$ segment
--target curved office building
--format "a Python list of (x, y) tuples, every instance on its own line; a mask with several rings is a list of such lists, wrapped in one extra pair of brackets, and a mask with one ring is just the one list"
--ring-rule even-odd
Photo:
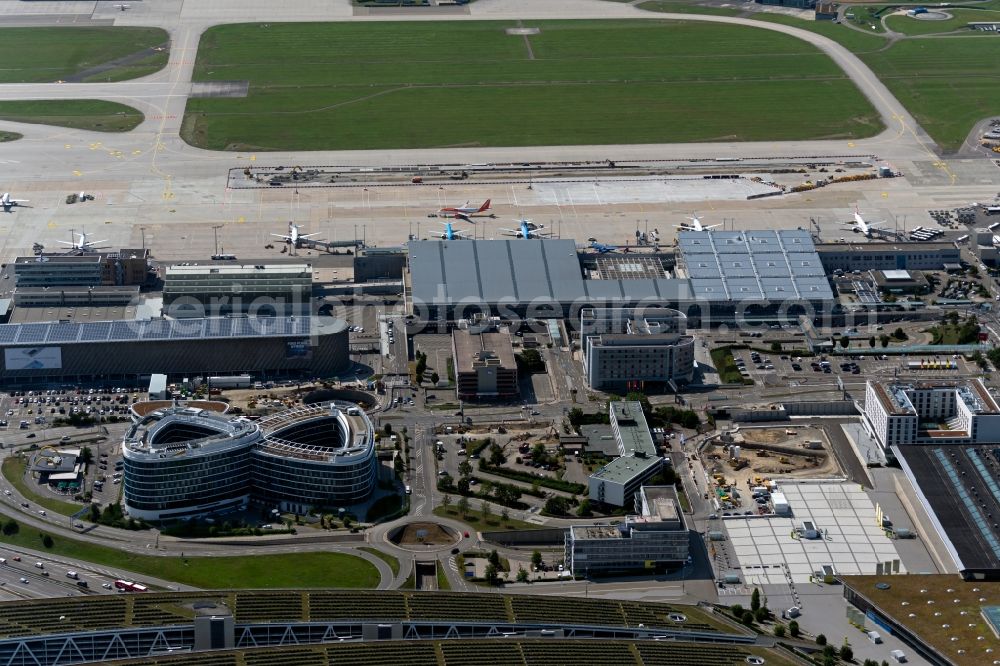
[(124, 502), (130, 516), (147, 520), (166, 520), (218, 511), (247, 504), (251, 493), (251, 449), (261, 436), (255, 422), (193, 407), (176, 407), (153, 411), (134, 424), (127, 434), (123, 445), (124, 467)]
[(259, 422), (263, 436), (253, 452), (253, 484), (261, 493), (277, 502), (286, 510), (302, 513), (310, 506), (340, 507), (360, 502), (370, 495), (376, 480), (376, 456), (373, 427), (365, 412), (353, 404), (340, 402), (324, 406), (309, 406), (287, 411)]
[(124, 503), (129, 516), (152, 521), (179, 519), (245, 506), (250, 502), (304, 514), (311, 506), (342, 507), (365, 500), (375, 488), (377, 465), (373, 427), (365, 412), (352, 403), (337, 402), (289, 410), (259, 422), (192, 407), (178, 406), (155, 410), (138, 420), (124, 440)]

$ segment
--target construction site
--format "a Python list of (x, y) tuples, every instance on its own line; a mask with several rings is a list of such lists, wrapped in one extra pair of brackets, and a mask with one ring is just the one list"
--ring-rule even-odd
[(706, 473), (712, 480), (712, 486), (719, 511), (741, 514), (759, 514), (780, 513), (780, 497), (776, 498), (773, 492), (782, 481), (793, 479), (841, 479), (845, 475), (835, 456), (831, 455), (830, 444), (821, 428), (813, 426), (797, 427), (738, 427), (706, 442), (699, 454)]

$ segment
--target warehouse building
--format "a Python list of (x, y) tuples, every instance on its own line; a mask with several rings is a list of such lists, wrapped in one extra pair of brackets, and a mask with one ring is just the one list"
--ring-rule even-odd
[(374, 488), (377, 464), (373, 426), (364, 411), (350, 403), (338, 402), (320, 406), (309, 406), (290, 410), (257, 422), (190, 406), (158, 409), (137, 420), (123, 441), (125, 507), (131, 517), (154, 521), (173, 520), (245, 507), (252, 503), (262, 507), (303, 514), (315, 507), (345, 507), (365, 500)]
[(924, 444), (944, 445), (949, 444), (983, 444), (1000, 442), (1000, 407), (979, 378), (960, 381), (900, 381), (884, 382), (871, 380), (867, 382), (863, 421), (868, 431), (884, 449), (891, 447)]
[(657, 308), (589, 308), (581, 310), (580, 331), (584, 371), (589, 386), (595, 390), (620, 391), (638, 390), (645, 391), (661, 390), (666, 387), (676, 390), (677, 386), (691, 382), (694, 372), (694, 338), (686, 335), (686, 317), (675, 309)]
[(312, 268), (307, 264), (279, 264), (275, 265), (230, 265), (222, 266), (177, 265), (166, 268), (163, 290), (163, 305), (165, 314), (174, 317), (192, 317), (223, 316), (231, 314), (247, 314), (257, 316), (301, 316), (308, 313), (312, 290)]
[(347, 323), (331, 317), (243, 317), (169, 320), (35, 323), (0, 325), (0, 347), (3, 351), (3, 367), (0, 371), (0, 380), (8, 384), (29, 384), (35, 382), (56, 382), (75, 383), (121, 379), (140, 384), (155, 372), (175, 376), (247, 374), (262, 378), (291, 377), (330, 377), (350, 364)]
[(90, 287), (107, 286), (140, 286), (146, 283), (149, 272), (149, 249), (122, 249), (117, 252), (99, 253), (38, 255), (29, 257), (17, 257), (13, 264), (15, 284), (18, 288), (64, 286)]
[(610, 402), (610, 422), (618, 457), (589, 476), (589, 500), (617, 506), (629, 506), (642, 485), (661, 471), (664, 459), (660, 457), (644, 416), (641, 403), (632, 401)]
[(458, 397), (464, 400), (499, 399), (514, 399), (519, 395), (518, 374), (516, 361), (509, 332), (472, 329), (456, 329), (452, 335), (454, 366)]
[(582, 525), (568, 527), (564, 543), (564, 557), (568, 568), (575, 576), (587, 576), (643, 570), (662, 570), (683, 565), (689, 556), (690, 544), (689, 532), (680, 510), (676, 490), (673, 486), (642, 486), (634, 497), (636, 515), (630, 515), (617, 525)]
[(819, 257), (826, 272), (842, 271), (847, 272), (877, 270), (942, 270), (946, 265), (961, 264), (961, 252), (953, 243), (911, 242), (873, 243), (822, 243), (815, 246)]

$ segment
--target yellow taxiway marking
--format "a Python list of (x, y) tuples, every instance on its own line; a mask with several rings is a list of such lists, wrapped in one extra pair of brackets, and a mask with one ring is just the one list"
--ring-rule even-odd
[(71, 173), (76, 176), (81, 176), (83, 175), (81, 171), (77, 170), (75, 170)]

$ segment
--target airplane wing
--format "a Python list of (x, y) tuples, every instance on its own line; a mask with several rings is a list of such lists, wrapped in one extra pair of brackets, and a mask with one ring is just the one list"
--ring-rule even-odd
[(309, 238), (313, 236), (319, 235), (319, 231), (315, 233), (307, 234), (299, 234), (299, 239), (305, 239)]
[(287, 234), (281, 234), (271, 233), (272, 236), (280, 238), (287, 241), (289, 239), (289, 235)]
[(714, 225), (703, 226), (703, 230), (707, 230), (722, 226), (721, 224), (716, 224)]
[(519, 236), (521, 235), (521, 231), (519, 230), (503, 228), (500, 228), (499, 231), (506, 232), (504, 235), (510, 235)]
[(463, 221), (474, 224), (474, 220), (472, 219), (470, 215), (462, 212), (454, 212), (453, 215), (454, 218), (463, 220)]
[(75, 246), (76, 246), (76, 242), (72, 242), (62, 241), (61, 240), (56, 242), (66, 245)]
[(93, 241), (88, 241), (85, 245), (92, 246), (97, 245), (99, 244), (108, 242), (109, 239), (101, 239), (103, 240)]
[(454, 237), (465, 239), (471, 239), (471, 238), (466, 232), (456, 231), (453, 230), (452, 235)]

